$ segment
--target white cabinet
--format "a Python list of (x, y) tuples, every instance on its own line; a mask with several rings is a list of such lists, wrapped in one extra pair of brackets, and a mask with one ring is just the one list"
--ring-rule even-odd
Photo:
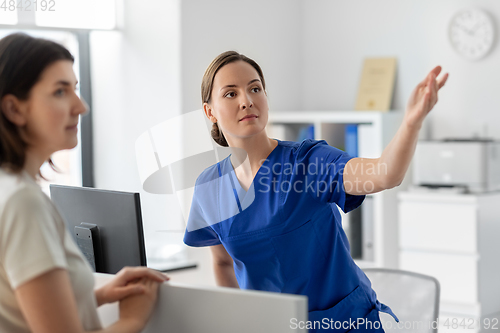
[(478, 320), (500, 311), (500, 193), (470, 194), (448, 194), (429, 192), (399, 192), (400, 203), (399, 207), (400, 269), (418, 272), (436, 277), (441, 285), (441, 303), (440, 312), (443, 317), (466, 317)]
[[(299, 111), (279, 112), (269, 112), (268, 135), (272, 138), (295, 141), (302, 128), (313, 125), (314, 131), (314, 139), (323, 139), (330, 145), (344, 150), (345, 128), (347, 124), (358, 124), (358, 156), (368, 158), (378, 158), (397, 131), (402, 121), (404, 113), (397, 111), (386, 112), (368, 111)], [(385, 191), (368, 196), (362, 207), (366, 208), (363, 214), (365, 223), (363, 233), (363, 246), (366, 250), (362, 259), (356, 261), (360, 267), (389, 267), (396, 268), (398, 264), (397, 203), (397, 192), (407, 187), (405, 182), (397, 188)], [(348, 213), (346, 219), (350, 218)]]

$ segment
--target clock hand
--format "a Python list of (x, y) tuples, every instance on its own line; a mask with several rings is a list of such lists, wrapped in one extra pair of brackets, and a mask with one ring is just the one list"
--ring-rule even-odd
[(458, 26), (461, 30), (469, 35), (473, 34), (470, 32), (472, 31), (466, 28), (466, 27), (462, 25), (458, 25)]
[(479, 28), (481, 24), (479, 21), (478, 24), (477, 22), (471, 30), (472, 34), (475, 35), (475, 34)]

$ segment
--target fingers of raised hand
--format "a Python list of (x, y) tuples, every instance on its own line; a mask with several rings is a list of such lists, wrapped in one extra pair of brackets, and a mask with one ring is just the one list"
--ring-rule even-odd
[(439, 78), (437, 82), (438, 86), (438, 89), (441, 89), (445, 84), (448, 78), (449, 74), (447, 73), (445, 74)]
[(440, 66), (436, 66), (435, 68), (431, 70), (421, 83), (420, 82), (419, 86), (424, 86), (424, 87), (429, 85), (429, 82), (432, 76), (434, 79), (438, 76), (441, 71), (441, 67)]
[(429, 101), (429, 106), (428, 104), (429, 110), (436, 104), (438, 97), (437, 92), (438, 94), (438, 85), (436, 79), (437, 78), (433, 75), (431, 75), (431, 79), (428, 87), (429, 87), (430, 96)]
[[(446, 73), (445, 74), (438, 78), (437, 81), (437, 90), (441, 89), (443, 87), (447, 80), (449, 75), (450, 74)], [(434, 79), (436, 79), (439, 75), (440, 74), (442, 69), (441, 66), (437, 66), (428, 74), (428, 78), (434, 76)]]
[(431, 70), (430, 74), (433, 75), (435, 76), (433, 77), (437, 77), (440, 73), (442, 69), (441, 66), (437, 66)]

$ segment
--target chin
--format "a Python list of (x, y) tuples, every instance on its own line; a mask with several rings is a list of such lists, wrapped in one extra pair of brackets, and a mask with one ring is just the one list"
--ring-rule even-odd
[(61, 150), (71, 149), (75, 148), (78, 144), (78, 139), (74, 139), (74, 140), (69, 141)]

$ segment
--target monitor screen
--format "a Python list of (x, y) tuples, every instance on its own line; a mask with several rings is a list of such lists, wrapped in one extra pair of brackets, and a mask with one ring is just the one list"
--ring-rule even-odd
[(102, 190), (91, 188), (50, 185), (51, 198), (63, 218), (70, 233), (96, 272), (114, 274), (126, 266), (146, 266), (146, 259), (139, 193), (132, 193)]

